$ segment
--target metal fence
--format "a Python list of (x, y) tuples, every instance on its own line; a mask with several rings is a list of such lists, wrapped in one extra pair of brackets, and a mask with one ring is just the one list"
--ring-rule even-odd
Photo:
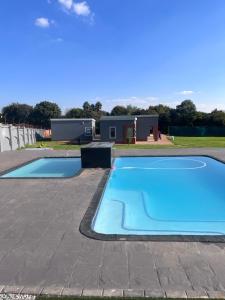
[(32, 144), (36, 143), (36, 139), (39, 137), (43, 137), (44, 133), (43, 129), (30, 128), (18, 126), (0, 124), (0, 152), (14, 150), (23, 147), (28, 144)]
[(192, 127), (188, 126), (170, 126), (168, 129), (170, 137), (171, 136), (181, 136), (200, 137), (225, 137), (225, 127), (201, 127), (196, 126)]

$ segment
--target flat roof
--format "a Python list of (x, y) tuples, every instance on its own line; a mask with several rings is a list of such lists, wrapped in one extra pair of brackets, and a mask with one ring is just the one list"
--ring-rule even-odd
[(152, 117), (156, 118), (157, 117), (158, 119), (159, 115), (155, 114), (150, 114), (152, 115), (129, 115), (113, 116), (104, 116), (99, 119), (104, 121), (111, 120), (135, 120), (137, 118), (142, 117), (140, 118), (144, 117), (148, 117), (152, 118)]
[(132, 115), (127, 115), (129, 116), (104, 116), (99, 119), (102, 120), (104, 121), (107, 120), (135, 120), (136, 116)]
[(136, 115), (136, 117), (152, 117), (150, 118), (155, 117), (159, 117), (159, 115), (157, 114), (152, 114), (150, 115)]
[(95, 121), (95, 119), (91, 118), (59, 118), (57, 119), (50, 119), (51, 122), (54, 121), (52, 122), (57, 121), (92, 121), (90, 120)]

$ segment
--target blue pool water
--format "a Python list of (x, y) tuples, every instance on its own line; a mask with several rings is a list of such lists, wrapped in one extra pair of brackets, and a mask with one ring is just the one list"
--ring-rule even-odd
[(80, 158), (71, 158), (67, 157), (69, 158), (42, 158), (34, 161), (28, 164), (18, 168), (1, 176), (3, 178), (25, 178), (34, 177), (38, 178), (43, 177), (49, 178), (47, 177), (60, 177), (58, 178), (66, 177), (70, 177), (75, 175), (80, 171), (81, 167), (81, 162)]
[(189, 156), (187, 157), (128, 157), (115, 159), (114, 166), (108, 181), (92, 223), (92, 228), (95, 232), (105, 234), (134, 235), (225, 235), (225, 164), (211, 158), (202, 156)]

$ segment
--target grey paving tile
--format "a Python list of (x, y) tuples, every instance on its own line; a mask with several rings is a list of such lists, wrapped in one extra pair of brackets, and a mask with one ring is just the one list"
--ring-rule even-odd
[(121, 289), (104, 289), (103, 292), (103, 296), (106, 297), (122, 297), (123, 295), (123, 290)]
[(103, 254), (101, 265), (101, 269), (99, 271), (99, 286), (105, 289), (110, 289), (115, 287), (121, 289), (128, 288), (129, 284), (128, 266), (126, 250), (125, 245), (119, 242), (115, 242), (111, 243), (107, 243), (104, 245)]
[(208, 294), (202, 289), (198, 290), (186, 290), (187, 298), (193, 298), (191, 299), (200, 298), (198, 299), (202, 298), (200, 299), (208, 298)]
[(32, 295), (20, 294), (20, 295), (13, 293), (9, 293), (5, 294), (3, 293), (1, 294), (0, 295), (0, 300), (19, 300), (17, 299), (24, 300), (35, 300), (36, 298), (36, 296)]
[(212, 299), (225, 299), (225, 291), (207, 291), (208, 297)]
[(54, 287), (44, 287), (41, 293), (41, 295), (55, 295), (59, 296), (61, 295), (63, 291), (63, 287), (56, 287), (52, 286)]
[(5, 292), (3, 293), (21, 293), (24, 288), (23, 286), (5, 286), (3, 291)]
[(157, 268), (159, 278), (162, 288), (166, 290), (168, 289), (177, 290), (181, 290), (189, 289), (191, 288), (191, 284), (187, 277), (186, 273), (185, 272), (182, 267), (178, 266), (173, 266), (175, 267), (165, 267)]
[(156, 298), (165, 298), (166, 296), (165, 291), (164, 291), (161, 289), (153, 289), (151, 290), (145, 290), (145, 297)]
[(124, 297), (144, 297), (144, 290), (132, 289), (126, 289), (123, 291)]
[(64, 288), (62, 294), (64, 296), (81, 296), (82, 294), (82, 289), (80, 288)]
[(40, 295), (43, 289), (43, 287), (33, 286), (26, 286), (28, 287), (24, 287), (24, 289), (22, 291), (23, 294)]
[(129, 282), (130, 288), (137, 289), (141, 288), (146, 289), (160, 289), (160, 285), (157, 272), (155, 265), (154, 259), (146, 243), (141, 243), (132, 243), (128, 244), (127, 248), (127, 252), (129, 265)]
[(180, 299), (183, 298), (187, 298), (187, 295), (185, 291), (179, 290), (169, 290), (169, 289), (165, 291), (166, 293), (167, 298), (176, 298)]
[(82, 296), (91, 297), (99, 297), (103, 295), (103, 289), (84, 289), (82, 295)]
[[(0, 266), (0, 274), (1, 282), (4, 283), (9, 286), (13, 285), (15, 282), (15, 278), (17, 275), (19, 271), (18, 270), (23, 266), (25, 258), (25, 254), (21, 251), (12, 251), (14, 252), (9, 252), (9, 254), (1, 261)], [(16, 283), (16, 285), (21, 285), (20, 283)]]
[(181, 259), (183, 266), (188, 277), (191, 282), (192, 286), (196, 291), (200, 288), (204, 288), (207, 290), (220, 290), (221, 288), (221, 283), (219, 282), (215, 273), (210, 266), (207, 261), (204, 261), (201, 256), (196, 253), (196, 255), (194, 255), (182, 256)]

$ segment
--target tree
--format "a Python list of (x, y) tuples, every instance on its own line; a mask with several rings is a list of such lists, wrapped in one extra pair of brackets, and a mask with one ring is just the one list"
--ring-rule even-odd
[(13, 103), (9, 105), (2, 108), (2, 114), (3, 120), (7, 123), (18, 124), (25, 123), (29, 123), (30, 121), (30, 116), (33, 111), (33, 107), (32, 106), (25, 104)]
[(128, 112), (127, 111), (126, 107), (122, 106), (118, 106), (120, 105), (116, 106), (112, 109), (111, 114), (112, 116), (127, 115)]
[(159, 128), (161, 132), (167, 133), (168, 129), (168, 125), (169, 127), (171, 124), (171, 108), (167, 106), (161, 104), (154, 106), (150, 106), (148, 110), (148, 113), (151, 114), (158, 114), (159, 116)]
[(210, 121), (211, 125), (218, 126), (225, 126), (225, 112), (220, 110), (215, 109), (215, 110), (212, 111), (210, 115)]
[(83, 116), (86, 118), (92, 118), (92, 110), (93, 110), (90, 103), (87, 101), (83, 103)]
[(97, 101), (95, 105), (94, 109), (96, 112), (100, 112), (102, 109), (102, 103), (98, 101)]
[(136, 113), (139, 109), (137, 106), (134, 106), (130, 104), (126, 106), (127, 114), (130, 115), (135, 115)]
[(83, 104), (83, 110), (86, 111), (90, 111), (91, 110), (91, 106), (89, 102), (87, 101), (86, 100)]
[(203, 112), (196, 112), (196, 117), (194, 123), (195, 126), (209, 126), (211, 122), (210, 119), (210, 114)]
[(196, 118), (196, 107), (194, 103), (190, 100), (184, 100), (181, 104), (176, 107), (177, 120), (180, 125), (193, 126), (194, 122)]
[(70, 110), (66, 112), (65, 117), (68, 118), (82, 118), (83, 116), (83, 110), (80, 108), (74, 108), (70, 109)]
[(102, 115), (108, 114), (106, 112), (102, 111), (102, 103), (98, 101), (94, 104), (93, 103), (91, 104), (87, 101), (83, 103), (83, 117), (88, 118), (93, 118), (98, 121)]
[(32, 116), (32, 120), (33, 124), (40, 126), (47, 129), (50, 128), (50, 119), (53, 118), (59, 118), (61, 115), (61, 110), (57, 104), (52, 102), (46, 101), (45, 101), (38, 103), (34, 108), (34, 110)]

